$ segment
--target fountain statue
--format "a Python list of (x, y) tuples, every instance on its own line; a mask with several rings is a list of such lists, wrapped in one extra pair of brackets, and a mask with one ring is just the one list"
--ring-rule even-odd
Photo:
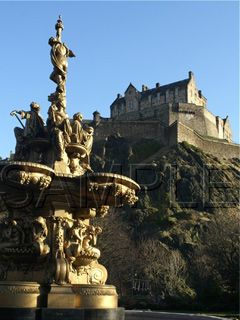
[(137, 200), (138, 184), (126, 176), (109, 173), (96, 173), (91, 169), (90, 157), (95, 129), (83, 123), (83, 115), (77, 111), (71, 120), (66, 112), (66, 86), (68, 58), (76, 56), (62, 41), (63, 22), (60, 16), (56, 25), (56, 36), (49, 39), (53, 69), (50, 78), (56, 85), (56, 90), (47, 97), (50, 103), (46, 124), (40, 114), (40, 105), (32, 101), (29, 111), (13, 110), (10, 115), (15, 116), (22, 126), (15, 128), (16, 146), (14, 157), (10, 160), (0, 161), (0, 194), (9, 215), (0, 220), (0, 319), (16, 320), (21, 319), (37, 320), (60, 319), (93, 319), (116, 320), (124, 319), (124, 314), (119, 305), (115, 286), (105, 284), (108, 276), (106, 268), (98, 262), (101, 253), (97, 246), (97, 239), (104, 230), (93, 224), (94, 217), (105, 217), (110, 207), (119, 207), (124, 204), (133, 205)]

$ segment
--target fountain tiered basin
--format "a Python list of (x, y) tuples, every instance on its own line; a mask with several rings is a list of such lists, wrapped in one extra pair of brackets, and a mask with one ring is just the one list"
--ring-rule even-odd
[(106, 285), (107, 271), (105, 267), (98, 262), (101, 254), (99, 249), (95, 247), (97, 237), (102, 231), (100, 227), (92, 226), (90, 222), (96, 216), (105, 217), (110, 207), (120, 207), (126, 204), (133, 205), (137, 200), (136, 194), (140, 189), (138, 184), (128, 177), (111, 173), (86, 173), (81, 176), (65, 173), (57, 172), (52, 168), (43, 164), (17, 161), (0, 161), (0, 192), (10, 215), (0, 222), (0, 228), (2, 232), (0, 247), (0, 258), (2, 262), (0, 284), (0, 306), (17, 307), (24, 305), (31, 308), (45, 307), (58, 308), (63, 306), (68, 308), (117, 309), (117, 295), (115, 287)]

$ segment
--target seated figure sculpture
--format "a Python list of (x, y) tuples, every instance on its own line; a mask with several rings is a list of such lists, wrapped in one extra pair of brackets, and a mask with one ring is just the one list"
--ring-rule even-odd
[[(10, 115), (16, 115), (17, 119), (21, 122), (17, 115), (18, 113), (22, 119), (26, 119), (26, 125), (21, 124), (23, 128), (15, 128), (14, 132), (17, 140), (16, 149), (14, 159), (18, 161), (32, 161), (34, 149), (35, 151), (38, 146), (39, 159), (33, 159), (37, 162), (49, 164), (56, 161), (64, 162), (66, 167), (72, 174), (81, 175), (87, 171), (92, 172), (90, 165), (90, 154), (92, 149), (94, 129), (90, 126), (82, 123), (83, 117), (80, 112), (75, 113), (71, 122), (65, 110), (64, 101), (52, 101), (48, 111), (47, 127), (39, 113), (41, 107), (33, 101), (30, 106), (32, 110), (28, 111), (13, 111)], [(47, 158), (46, 150), (53, 155), (48, 158), (53, 160), (45, 162)], [(45, 158), (41, 157), (45, 151)]]
[(72, 127), (71, 144), (69, 145), (68, 152), (70, 160), (70, 167), (71, 173), (81, 175), (86, 171), (92, 172), (90, 165), (90, 161), (89, 156), (92, 148), (93, 140), (93, 128), (83, 124), (82, 122), (83, 118), (82, 114), (79, 112), (73, 115)]
[(93, 141), (94, 128), (90, 126), (84, 125), (82, 123), (83, 118), (82, 114), (78, 112), (79, 113), (74, 114), (73, 117), (72, 130), (71, 141), (72, 143), (76, 143), (82, 145), (86, 148), (87, 154), (88, 155), (90, 154), (92, 149)]
[(88, 157), (90, 155), (92, 148), (93, 144), (93, 140), (94, 128), (92, 127), (86, 127), (84, 131), (83, 140), (83, 145), (85, 146), (87, 153)]
[[(25, 111), (21, 110), (19, 111), (15, 110), (11, 112), (12, 117), (13, 116), (18, 114), (22, 117), (20, 118), (26, 120), (25, 127), (22, 123), (22, 128), (16, 127), (14, 130), (15, 137), (17, 142), (15, 152), (15, 160), (26, 160), (26, 155), (27, 153), (26, 146), (25, 142), (30, 139), (35, 138), (40, 138), (45, 136), (44, 124), (45, 124), (43, 119), (40, 114), (40, 106), (37, 102), (32, 102), (30, 105), (30, 111)], [(18, 117), (19, 121), (21, 120)]]
[(83, 127), (82, 122), (83, 118), (82, 114), (78, 112), (73, 115), (72, 132), (71, 140), (74, 144), (75, 143), (81, 144), (83, 139)]

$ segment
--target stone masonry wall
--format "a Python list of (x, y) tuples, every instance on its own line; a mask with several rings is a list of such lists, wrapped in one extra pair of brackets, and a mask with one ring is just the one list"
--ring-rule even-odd
[[(106, 138), (111, 134), (120, 133), (121, 136), (129, 138), (138, 139), (145, 138), (158, 140), (165, 146), (169, 145), (170, 146), (175, 145), (179, 142), (185, 141), (201, 149), (206, 152), (214, 155), (218, 157), (227, 159), (234, 158), (239, 158), (239, 145), (214, 138), (203, 136), (193, 129), (189, 127), (190, 122), (192, 124), (195, 122), (190, 114), (183, 115), (179, 119), (178, 115), (174, 120), (173, 113), (170, 109), (169, 111), (169, 115), (171, 119), (169, 119), (172, 123), (169, 127), (164, 123), (168, 120), (162, 118), (163, 122), (150, 120), (138, 121), (115, 121), (108, 119), (102, 120), (95, 130), (95, 140), (102, 140)], [(162, 110), (164, 115), (167, 115), (166, 110)], [(184, 119), (184, 124), (179, 120)], [(202, 107), (198, 110), (202, 109)]]
[(240, 149), (238, 144), (230, 143), (223, 141), (219, 141), (209, 138), (203, 137), (196, 132), (180, 122), (176, 122), (170, 126), (167, 131), (168, 133), (168, 142), (170, 146), (174, 145), (178, 142), (182, 142), (185, 141), (201, 149), (207, 153), (209, 153), (221, 158), (227, 158), (225, 159), (235, 158), (239, 158)]
[[(172, 103), (167, 103), (159, 106), (149, 108), (139, 111), (126, 112), (118, 116), (118, 121), (140, 121), (144, 121), (157, 120), (164, 125), (168, 126), (178, 120), (180, 122), (195, 130), (200, 134), (206, 136), (212, 136), (218, 138), (223, 138), (223, 128), (219, 127), (219, 131), (216, 125), (216, 117), (203, 106), (198, 106), (194, 104), (184, 103), (177, 103), (171, 104)], [(223, 119), (219, 119), (219, 125), (221, 125), (220, 121)]]
[(165, 143), (165, 137), (164, 132), (165, 128), (162, 124), (157, 121), (142, 121), (144, 122), (138, 121), (120, 121), (102, 120), (95, 130), (94, 140), (102, 140), (113, 134), (118, 132), (122, 136), (124, 137), (137, 139), (146, 138), (159, 140), (160, 142)]

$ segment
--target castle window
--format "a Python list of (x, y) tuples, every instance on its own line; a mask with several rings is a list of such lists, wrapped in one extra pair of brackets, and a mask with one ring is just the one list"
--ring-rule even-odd
[(132, 110), (133, 108), (133, 101), (128, 101), (128, 106), (129, 110)]
[(166, 103), (169, 98), (169, 90), (166, 90)]
[(119, 108), (119, 113), (123, 113), (124, 111), (124, 105), (122, 103)]
[(157, 95), (157, 101), (159, 104), (160, 100), (160, 92), (158, 92)]

